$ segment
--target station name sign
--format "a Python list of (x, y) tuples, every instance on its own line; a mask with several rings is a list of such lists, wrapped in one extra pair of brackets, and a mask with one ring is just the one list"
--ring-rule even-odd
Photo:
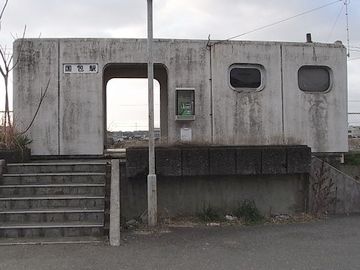
[(69, 73), (76, 74), (80, 74), (82, 73), (87, 74), (98, 73), (98, 64), (93, 63), (91, 64), (63, 64), (63, 72), (69, 74)]

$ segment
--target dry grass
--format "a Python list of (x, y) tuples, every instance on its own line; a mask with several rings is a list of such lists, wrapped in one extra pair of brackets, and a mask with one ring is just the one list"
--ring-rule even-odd
[(3, 127), (0, 128), (0, 149), (17, 149), (24, 150), (27, 146), (27, 145), (31, 143), (31, 140), (28, 139), (26, 135), (19, 133), (14, 126), (9, 126), (5, 128)]
[[(248, 223), (241, 219), (237, 219), (232, 221), (228, 221), (224, 219), (223, 221), (216, 221), (206, 222), (195, 216), (177, 216), (179, 217), (165, 218), (160, 218), (159, 221), (158, 226), (154, 228), (150, 228), (145, 224), (141, 224), (136, 228), (132, 230), (134, 234), (160, 234), (167, 233), (171, 232), (171, 228), (181, 228), (208, 227), (216, 227), (239, 226), (248, 226)], [(321, 220), (321, 218), (312, 215), (307, 213), (301, 213), (293, 215), (275, 215), (271, 217), (264, 219), (262, 223), (258, 223), (255, 225), (269, 225), (274, 224), (279, 225), (286, 224), (307, 223)]]
[(302, 223), (306, 223), (320, 220), (320, 218), (311, 214), (307, 213), (298, 213), (300, 214), (290, 215), (276, 215), (269, 218), (266, 223), (271, 224), (285, 224)]

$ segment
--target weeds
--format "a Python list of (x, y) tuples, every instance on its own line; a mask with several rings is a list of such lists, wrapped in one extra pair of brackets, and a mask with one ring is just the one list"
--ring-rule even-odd
[(345, 164), (348, 165), (360, 165), (360, 154), (358, 153), (350, 153), (352, 152), (345, 154)]
[(25, 134), (19, 133), (16, 130), (13, 126), (9, 127), (6, 127), (6, 129), (0, 132), (0, 149), (6, 149), (11, 150), (9, 149), (25, 150), (30, 143), (32, 142)]
[(233, 213), (238, 218), (242, 219), (245, 224), (256, 224), (260, 223), (264, 221), (264, 218), (256, 206), (255, 202), (252, 200), (245, 200), (240, 203), (238, 207)]
[(216, 209), (209, 205), (207, 206), (204, 205), (204, 206), (201, 212), (198, 213), (198, 217), (201, 221), (206, 222), (219, 221), (221, 220), (221, 216)]

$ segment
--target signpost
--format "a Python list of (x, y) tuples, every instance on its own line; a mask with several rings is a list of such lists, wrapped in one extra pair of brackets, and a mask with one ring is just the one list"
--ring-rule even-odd
[(154, 129), (154, 107), (153, 84), (153, 80), (154, 76), (153, 71), (153, 27), (152, 4), (152, 0), (147, 0), (147, 15), (148, 37), (147, 41), (148, 49), (148, 94), (149, 134), (149, 173), (147, 177), (147, 186), (148, 208), (148, 226), (157, 226), (157, 181), (155, 172), (155, 168)]

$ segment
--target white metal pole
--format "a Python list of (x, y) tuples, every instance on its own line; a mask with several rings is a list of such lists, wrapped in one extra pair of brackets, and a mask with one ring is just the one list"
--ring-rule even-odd
[(148, 16), (147, 15), (148, 25), (148, 37), (147, 41), (148, 49), (148, 94), (149, 134), (149, 173), (147, 178), (148, 214), (148, 226), (155, 226), (157, 223), (157, 181), (155, 171), (155, 161), (154, 138), (154, 108), (153, 85), (153, 80), (154, 76), (153, 71), (153, 27), (152, 4), (152, 0), (147, 0)]

